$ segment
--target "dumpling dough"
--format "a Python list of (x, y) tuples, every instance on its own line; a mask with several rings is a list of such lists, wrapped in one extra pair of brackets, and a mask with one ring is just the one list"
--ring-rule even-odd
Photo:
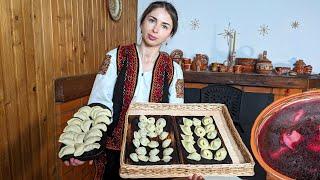
[(144, 137), (143, 136), (140, 140), (140, 144), (144, 146), (148, 146), (148, 144), (150, 141), (148, 138)]
[(197, 126), (194, 131), (197, 136), (200, 137), (201, 137), (205, 136), (206, 132), (204, 128), (201, 126)]
[(88, 116), (83, 112), (80, 111), (79, 113), (79, 111), (77, 112), (73, 115), (73, 117), (78, 118), (84, 121), (85, 120), (90, 120), (89, 117), (90, 116)]
[(132, 153), (129, 155), (132, 161), (137, 162), (139, 161), (138, 156), (136, 153)]
[(162, 132), (160, 135), (160, 139), (163, 140), (167, 138), (169, 134), (168, 132)]
[(59, 140), (66, 139), (74, 139), (74, 137), (78, 134), (74, 132), (64, 132), (66, 133), (62, 133), (59, 138)]
[(101, 145), (97, 143), (91, 143), (93, 144), (89, 144), (85, 145), (84, 151), (87, 152), (95, 149), (99, 149)]
[(180, 126), (180, 127), (182, 131), (185, 135), (192, 135), (193, 134), (190, 127), (189, 126), (181, 125)]
[(160, 144), (156, 141), (150, 141), (148, 144), (149, 147), (152, 148), (157, 148), (159, 145)]
[(68, 146), (74, 146), (75, 142), (73, 139), (70, 139), (66, 138), (64, 139), (59, 139), (59, 143), (60, 142)]
[(81, 142), (82, 144), (85, 136), (85, 134), (77, 134), (74, 139), (75, 141), (75, 143), (81, 144)]
[(90, 129), (99, 129), (105, 132), (107, 131), (107, 125), (102, 123), (100, 123), (95, 125)]
[(98, 129), (92, 129), (90, 130), (86, 133), (86, 134), (84, 138), (84, 140), (88, 139), (89, 137), (96, 136), (102, 137), (102, 132)]
[(193, 145), (193, 143), (185, 141), (186, 140), (181, 140), (183, 146), (188, 153), (192, 153), (197, 151), (196, 150)]
[(70, 132), (81, 133), (82, 131), (80, 127), (81, 126), (75, 125), (68, 125), (64, 128), (63, 132)]
[(145, 147), (140, 147), (136, 149), (136, 153), (139, 155), (146, 155), (147, 153), (147, 151)]
[(146, 129), (146, 128), (148, 124), (147, 122), (139, 122), (138, 125), (139, 128), (142, 129)]
[(80, 156), (85, 152), (85, 144), (79, 144), (75, 146), (75, 150), (74, 155), (75, 157)]
[(226, 158), (227, 154), (227, 150), (224, 148), (222, 148), (217, 151), (216, 152), (214, 158), (215, 160), (220, 161), (224, 160)]
[(147, 162), (149, 159), (147, 156), (143, 155), (138, 155), (138, 159), (142, 161)]
[(200, 120), (197, 118), (193, 118), (193, 125), (196, 126), (201, 126), (201, 120)]
[(199, 138), (197, 142), (197, 145), (202, 149), (208, 149), (209, 147), (209, 143), (207, 139), (203, 138)]
[(92, 108), (88, 106), (84, 106), (82, 107), (77, 111), (79, 112), (83, 112), (88, 116), (90, 116), (90, 111), (91, 113)]
[(168, 156), (172, 154), (174, 150), (172, 149), (174, 148), (167, 148), (163, 150), (163, 156)]
[(75, 117), (72, 118), (69, 120), (67, 122), (68, 125), (76, 125), (81, 126), (82, 122), (82, 120), (78, 118), (73, 118)]
[(159, 156), (150, 156), (149, 159), (150, 162), (156, 162), (160, 161), (160, 160)]
[(208, 116), (207, 116), (203, 118), (202, 121), (203, 125), (205, 125), (205, 126), (209, 124), (212, 124), (213, 122), (213, 121), (212, 117)]
[(134, 131), (134, 138), (136, 139), (140, 139), (141, 137), (140, 133), (136, 131)]
[(149, 153), (150, 156), (155, 156), (160, 152), (159, 149), (155, 148), (156, 149), (152, 149)]
[(192, 153), (187, 156), (187, 158), (192, 160), (199, 161), (201, 160), (201, 158), (200, 154), (199, 154), (196, 152)]
[(90, 137), (84, 141), (84, 144), (89, 145), (87, 144), (92, 144), (96, 142), (98, 142), (102, 139), (101, 138), (97, 136), (94, 136)]
[(166, 139), (166, 140), (162, 142), (162, 146), (163, 148), (167, 148), (171, 143), (171, 139)]
[(183, 116), (183, 122), (185, 126), (189, 126), (189, 127), (193, 125), (193, 123), (191, 119), (185, 118)]
[(201, 157), (206, 158), (204, 159), (212, 160), (213, 158), (213, 154), (210, 150), (206, 149), (202, 149), (204, 150), (201, 150)]
[(162, 128), (166, 126), (166, 120), (163, 118), (159, 118), (156, 122), (156, 126), (158, 127), (162, 127)]
[(222, 143), (220, 138), (218, 138), (214, 139), (212, 142), (211, 140), (210, 146), (212, 150), (216, 150), (219, 149)]
[(66, 155), (72, 154), (76, 151), (75, 150), (74, 146), (65, 146), (61, 148), (58, 154), (59, 158), (61, 158)]
[(208, 132), (207, 137), (209, 139), (214, 139), (217, 135), (217, 130), (216, 129), (210, 132)]
[(139, 139), (134, 138), (133, 141), (134, 146), (137, 148), (140, 146), (140, 142)]
[(141, 138), (146, 137), (148, 132), (147, 131), (146, 129), (141, 129), (139, 130), (138, 131), (139, 135), (140, 133)]
[(92, 123), (92, 121), (90, 120), (86, 120), (82, 122), (81, 127), (82, 131), (85, 132), (89, 131), (90, 127)]
[(108, 116), (98, 116), (98, 117), (94, 119), (94, 125), (98, 124), (99, 123), (104, 123), (108, 125), (110, 125), (112, 122)]

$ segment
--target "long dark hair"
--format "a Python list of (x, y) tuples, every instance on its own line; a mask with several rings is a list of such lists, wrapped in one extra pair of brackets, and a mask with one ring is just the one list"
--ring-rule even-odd
[(157, 8), (164, 8), (169, 14), (173, 22), (171, 34), (172, 37), (176, 32), (178, 28), (178, 17), (177, 12), (175, 8), (171, 3), (164, 1), (156, 1), (154, 2), (153, 2), (146, 8), (141, 17), (140, 24), (141, 25), (145, 19), (148, 14), (152, 11)]

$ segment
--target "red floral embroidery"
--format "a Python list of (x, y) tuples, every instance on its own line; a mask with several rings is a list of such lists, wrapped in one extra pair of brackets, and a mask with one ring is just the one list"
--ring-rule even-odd
[(184, 98), (184, 83), (183, 79), (177, 79), (176, 86), (175, 85), (176, 91), (176, 97), (179, 98)]
[(99, 74), (105, 75), (107, 71), (110, 64), (111, 59), (111, 55), (109, 55), (107, 54), (104, 60), (100, 66), (98, 73)]

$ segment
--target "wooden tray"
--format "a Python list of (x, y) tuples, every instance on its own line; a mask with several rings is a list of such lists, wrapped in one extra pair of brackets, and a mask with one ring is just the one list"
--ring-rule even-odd
[[(200, 175), (207, 176), (250, 176), (254, 175), (254, 162), (252, 157), (248, 150), (243, 143), (239, 135), (234, 126), (226, 106), (222, 104), (209, 104), (205, 103), (197, 104), (184, 104), (136, 103), (135, 104), (131, 104), (126, 115), (123, 139), (121, 150), (120, 163), (120, 176), (123, 178), (155, 178), (178, 177), (185, 177), (196, 173)], [(223, 161), (219, 164), (202, 162), (196, 163), (191, 163), (185, 160), (183, 149), (180, 144), (180, 139), (178, 129), (179, 118), (184, 117), (194, 117), (196, 116), (200, 117), (207, 116), (212, 116), (219, 132), (219, 135), (223, 142), (223, 146), (227, 149), (229, 157), (232, 161)], [(132, 150), (132, 141), (134, 121), (140, 115), (149, 115), (157, 117), (161, 116), (172, 117), (170, 118), (166, 118), (169, 131), (170, 138), (172, 138), (172, 146), (176, 147), (173, 156), (176, 155), (170, 163), (150, 164), (152, 163), (143, 164), (133, 163), (128, 156)], [(173, 128), (174, 134), (172, 131), (172, 126), (176, 128)]]

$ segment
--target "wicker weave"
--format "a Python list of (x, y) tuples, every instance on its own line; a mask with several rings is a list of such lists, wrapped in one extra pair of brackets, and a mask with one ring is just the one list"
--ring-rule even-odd
[[(206, 103), (196, 104), (175, 104), (141, 103), (130, 104), (130, 106), (126, 116), (125, 126), (120, 159), (120, 176), (124, 178), (154, 178), (177, 177), (185, 177), (196, 173), (197, 174), (205, 176), (209, 175), (212, 176), (250, 176), (254, 175), (254, 160), (242, 141), (232, 122), (232, 120), (226, 107), (224, 104), (210, 104)], [(232, 160), (232, 164), (182, 164), (160, 165), (140, 166), (138, 165), (126, 164), (125, 158), (127, 139), (128, 117), (132, 115), (158, 115), (181, 116), (213, 116), (218, 129), (222, 137), (228, 152)]]

